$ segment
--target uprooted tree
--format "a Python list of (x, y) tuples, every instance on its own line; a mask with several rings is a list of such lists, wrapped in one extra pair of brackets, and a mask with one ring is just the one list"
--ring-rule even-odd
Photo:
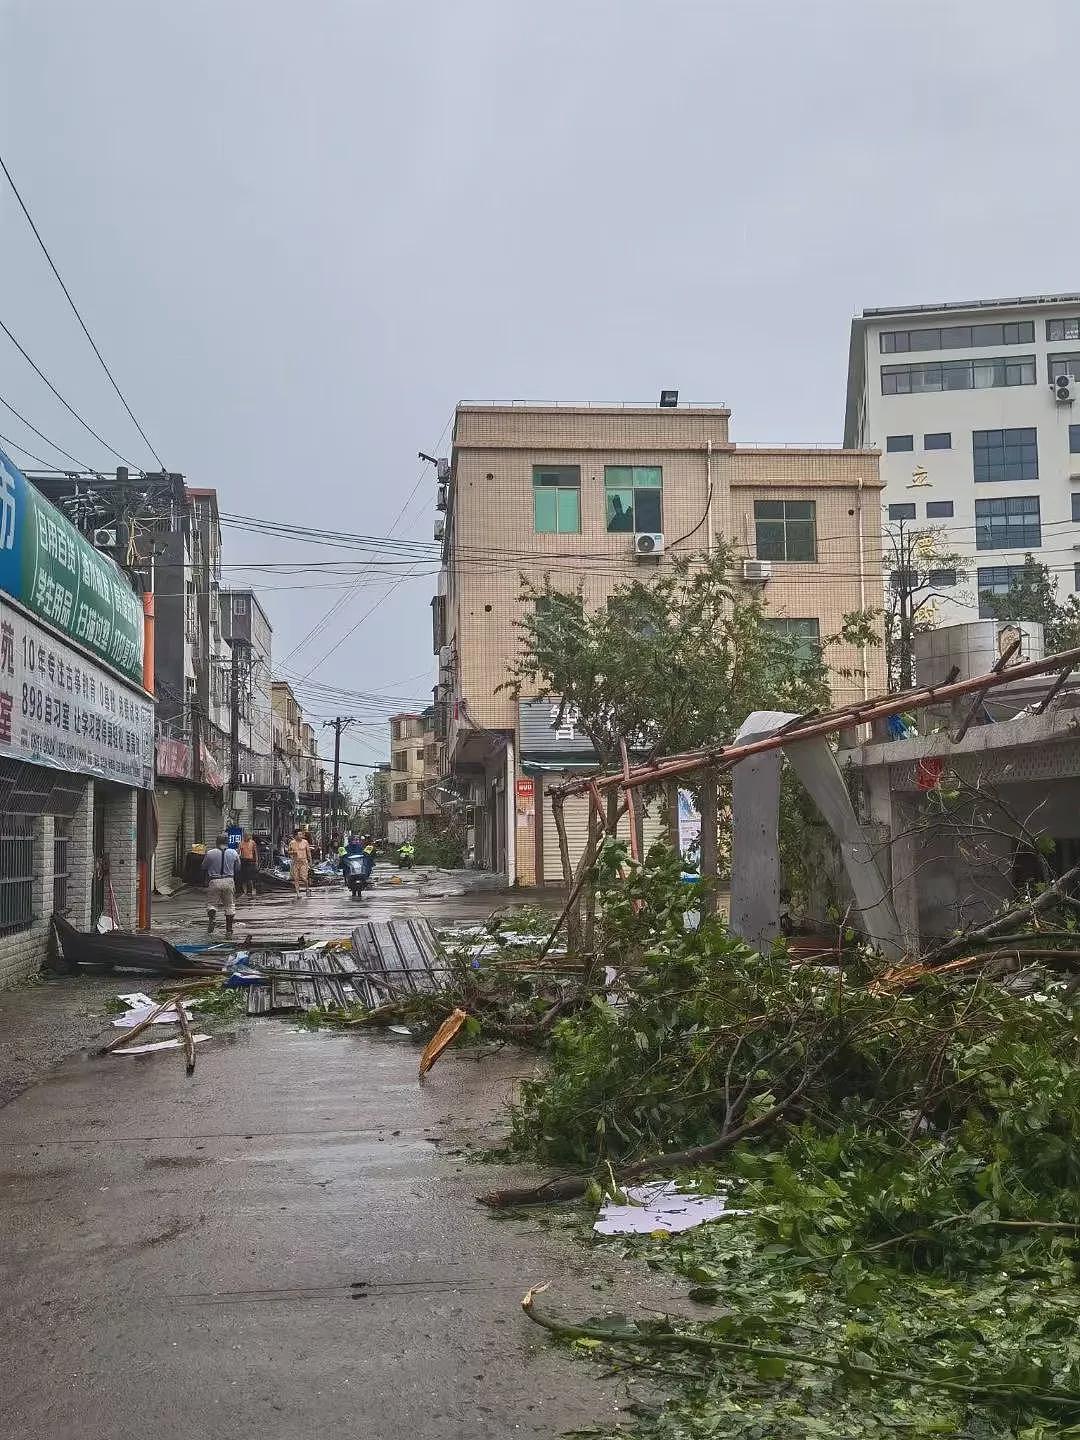
[[(729, 740), (749, 713), (762, 708), (800, 713), (829, 704), (829, 675), (851, 677), (857, 672), (853, 664), (826, 665), (828, 655), (878, 642), (875, 611), (848, 614), (839, 633), (820, 637), (814, 623), (769, 611), (762, 590), (737, 581), (735, 551), (722, 540), (711, 554), (679, 560), (648, 578), (618, 585), (600, 608), (586, 609), (580, 591), (524, 582), (522, 590), (521, 648), (505, 687), (514, 695), (552, 697), (590, 739), (602, 771), (618, 766), (623, 741), (639, 756), (688, 750)], [(781, 811), (781, 844), (789, 886), (797, 886), (809, 806), (795, 784), (786, 781)], [(721, 808), (715, 776), (705, 774), (696, 781), (702, 817), (702, 870), (708, 906), (718, 873), (717, 816)], [(673, 845), (677, 842), (677, 792), (671, 786), (663, 796)], [(568, 889), (575, 879), (565, 836), (559, 835), (563, 874)], [(606, 829), (615, 832), (617, 796), (609, 795)], [(571, 935), (581, 934), (570, 916)]]

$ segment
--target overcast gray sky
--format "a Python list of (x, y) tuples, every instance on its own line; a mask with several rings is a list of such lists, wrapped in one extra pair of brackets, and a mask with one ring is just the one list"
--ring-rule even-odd
[[(681, 0), (390, 0), (0, 0), (0, 149), (122, 389), (165, 462), (195, 485), (216, 486), (223, 511), (385, 535), (418, 477), (416, 450), (434, 448), (458, 399), (646, 399), (675, 384), (685, 399), (728, 401), (736, 439), (831, 441), (841, 436), (848, 320), (865, 305), (1080, 289), (1080, 212), (1073, 99), (1080, 18), (1075, 0), (906, 0), (902, 3)], [(141, 464), (151, 460), (92, 357), (8, 192), (0, 194), (0, 315), (63, 393), (117, 449)], [(433, 682), (427, 576), (401, 583), (313, 677), (350, 688), (424, 699)], [(116, 464), (61, 408), (3, 340), (0, 390), (48, 436), (95, 466)], [(282, 658), (342, 593), (336, 589), (262, 590)], [(386, 591), (386, 579), (368, 585), (291, 663), (301, 675)], [(226, 562), (312, 557), (312, 548), (225, 531)], [(396, 534), (431, 538), (431, 486), (425, 478)], [(386, 755), (385, 725), (374, 722), (344, 750), (356, 761)], [(0, 431), (47, 454), (5, 411)], [(257, 580), (295, 587), (309, 576)]]

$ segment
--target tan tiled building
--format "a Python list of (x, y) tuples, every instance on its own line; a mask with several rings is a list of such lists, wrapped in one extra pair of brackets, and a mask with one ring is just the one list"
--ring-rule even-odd
[(398, 843), (413, 837), (419, 820), (437, 821), (444, 817), (437, 789), (440, 780), (439, 745), (435, 731), (435, 711), (430, 706), (426, 711), (403, 713), (390, 717), (390, 838)]
[[(440, 662), (438, 722), (445, 735), (445, 766), (466, 807), (468, 845), (477, 863), (503, 870), (521, 885), (559, 876), (547, 791), (570, 768), (587, 763), (587, 745), (564, 724), (556, 732), (542, 706), (498, 692), (519, 642), (513, 623), (520, 610), (521, 575), (580, 593), (589, 609), (600, 606), (614, 588), (682, 556), (705, 553), (722, 536), (736, 544), (745, 583), (763, 585), (771, 612), (811, 638), (835, 632), (845, 612), (882, 605), (881, 516), (877, 450), (738, 447), (729, 440), (729, 412), (725, 407), (460, 405), (457, 409), (452, 459), (439, 487), (444, 562), (434, 606), (435, 646)], [(831, 650), (829, 661), (839, 669), (865, 669), (865, 678), (835, 682), (833, 699), (839, 703), (885, 688), (882, 650), (871, 648), (864, 654)], [(572, 840), (583, 832), (583, 814), (569, 816)]]

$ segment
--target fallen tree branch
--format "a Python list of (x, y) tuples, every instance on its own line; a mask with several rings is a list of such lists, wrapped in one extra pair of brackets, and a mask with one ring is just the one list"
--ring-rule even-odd
[(956, 955), (960, 954), (987, 939), (996, 939), (1019, 924), (1030, 925), (1037, 915), (1066, 898), (1062, 892), (1070, 885), (1080, 880), (1080, 864), (1071, 868), (1031, 901), (1015, 908), (979, 927), (970, 930), (930, 950), (923, 958), (923, 963), (932, 968)]
[[(788, 1109), (802, 1095), (810, 1077), (805, 1074), (800, 1084), (782, 1100), (754, 1119), (726, 1132), (713, 1141), (681, 1151), (651, 1156), (620, 1168), (617, 1177), (619, 1182), (636, 1180), (659, 1169), (687, 1169), (709, 1162), (747, 1136), (764, 1128)], [(555, 1203), (578, 1198), (584, 1194), (592, 1178), (592, 1172), (545, 1182), (539, 1186), (497, 1190), (478, 1197), (482, 1203), (492, 1208), (512, 1208), (526, 1205)]]
[(196, 1051), (192, 1028), (184, 1007), (184, 1002), (182, 998), (178, 998), (175, 1003), (179, 1026), (182, 1033), (186, 1065), (186, 1074), (190, 1077), (194, 1072), (196, 1061)]
[(774, 1345), (755, 1345), (707, 1336), (692, 1335), (669, 1328), (642, 1331), (631, 1325), (601, 1326), (558, 1321), (537, 1311), (534, 1298), (547, 1289), (547, 1285), (530, 1287), (521, 1301), (522, 1310), (529, 1319), (562, 1340), (592, 1340), (604, 1344), (637, 1346), (643, 1348), (682, 1348), (700, 1353), (739, 1355), (749, 1360), (772, 1359), (859, 1376), (866, 1379), (939, 1390), (971, 1400), (979, 1399), (1013, 1404), (1024, 1401), (1057, 1409), (1080, 1410), (1080, 1392), (1054, 1388), (1042, 1389), (1021, 1385), (984, 1384), (941, 1378), (916, 1372), (889, 1370), (845, 1359), (813, 1354)]
[(122, 1030), (120, 1034), (97, 1051), (97, 1056), (104, 1056), (128, 1044), (151, 1026), (156, 1018), (175, 1003), (178, 1007), (182, 1004), (181, 1000), (176, 1000), (170, 995), (156, 1004), (146, 1017), (136, 1025), (128, 1029)]

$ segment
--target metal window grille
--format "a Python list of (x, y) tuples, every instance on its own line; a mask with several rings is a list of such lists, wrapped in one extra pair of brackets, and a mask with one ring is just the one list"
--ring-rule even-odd
[(0, 818), (0, 934), (10, 934), (29, 928), (33, 919), (33, 821), (30, 816), (7, 815)]
[(53, 912), (60, 914), (66, 913), (68, 906), (68, 884), (70, 869), (71, 822), (63, 819), (54, 819), (53, 865)]

